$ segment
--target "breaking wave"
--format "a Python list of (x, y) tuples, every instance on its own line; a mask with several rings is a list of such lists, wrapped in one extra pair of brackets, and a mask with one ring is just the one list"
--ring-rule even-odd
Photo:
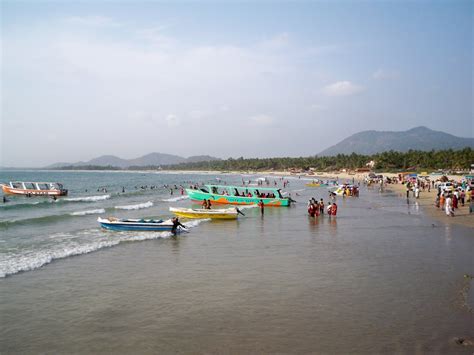
[[(22, 251), (22, 255), (12, 252), (3, 254), (0, 258), (0, 278), (1, 278), (21, 272), (37, 269), (54, 261), (72, 256), (90, 253), (108, 247), (112, 247), (121, 243), (158, 239), (165, 239), (172, 236), (171, 232), (120, 232), (92, 229), (81, 231), (75, 234), (69, 233), (58, 233), (50, 236), (50, 245), (45, 248), (41, 249), (34, 248)], [(188, 228), (194, 228), (203, 222), (210, 221), (210, 219), (202, 219), (182, 223)]]
[(128, 210), (136, 210), (141, 209), (148, 208), (153, 206), (153, 202), (149, 201), (147, 202), (134, 205), (116, 206), (115, 205), (115, 209)]
[(100, 214), (105, 213), (105, 209), (95, 209), (93, 210), (79, 211), (70, 213), (71, 216), (82, 216), (94, 214)]
[(175, 202), (177, 201), (189, 199), (189, 196), (185, 195), (181, 196), (179, 196), (171, 198), (166, 199), (162, 199), (161, 201), (166, 202)]
[(111, 197), (108, 193), (107, 195), (89, 196), (82, 197), (68, 198), (64, 198), (58, 201), (64, 200), (62, 201), (79, 202), (93, 202), (106, 200), (110, 198)]

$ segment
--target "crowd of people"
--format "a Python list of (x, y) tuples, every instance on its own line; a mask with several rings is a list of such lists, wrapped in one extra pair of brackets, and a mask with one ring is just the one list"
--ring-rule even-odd
[(454, 217), (455, 213), (455, 210), (461, 206), (465, 206), (465, 203), (468, 202), (470, 207), (470, 213), (474, 212), (472, 193), (472, 191), (470, 188), (465, 191), (461, 188), (457, 188), (453, 191), (447, 190), (442, 191), (439, 188), (435, 201), (435, 206), (440, 209), (444, 210), (447, 216)]
[(310, 217), (317, 217), (325, 214), (326, 209), (326, 213), (330, 216), (335, 216), (337, 215), (337, 211), (338, 205), (334, 202), (329, 202), (327, 207), (326, 208), (322, 198), (318, 202), (314, 197), (308, 201), (308, 213)]

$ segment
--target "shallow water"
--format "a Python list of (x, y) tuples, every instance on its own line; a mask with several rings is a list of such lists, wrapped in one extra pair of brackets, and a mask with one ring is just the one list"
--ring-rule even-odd
[[(244, 353), (255, 352), (306, 353), (310, 352), (353, 353), (410, 352), (473, 353), (451, 341), (456, 336), (474, 336), (472, 315), (467, 308), (473, 291), (466, 291), (464, 274), (474, 274), (472, 230), (431, 220), (416, 206), (388, 192), (383, 194), (362, 188), (360, 198), (339, 198), (338, 218), (320, 217), (316, 220), (306, 217), (306, 201), (312, 196), (327, 199), (327, 188), (304, 188), (304, 181), (292, 178), (289, 189), (298, 203), (292, 208), (267, 208), (263, 219), (257, 209), (245, 209), (246, 216), (236, 221), (204, 221), (191, 228), (191, 232), (174, 238), (158, 233), (130, 234), (101, 231), (95, 220), (101, 215), (166, 217), (168, 206), (188, 206), (192, 203), (164, 189), (133, 193), (135, 185), (159, 185), (189, 181), (215, 181), (216, 176), (113, 173), (46, 173), (76, 189), (69, 197), (101, 195), (96, 192), (97, 185), (107, 185), (111, 198), (92, 202), (64, 202), (37, 208), (0, 209), (0, 222), (23, 218), (30, 221), (1, 227), (0, 262), (4, 274), (19, 270), (26, 265), (36, 270), (13, 274), (0, 280), (1, 353), (30, 352), (70, 353), (109, 352), (124, 353), (141, 352)], [(153, 206), (135, 210), (119, 210), (114, 207), (139, 205), (152, 201)], [(74, 215), (70, 213), (104, 208), (106, 214)], [(240, 176), (218, 175), (229, 183), (242, 181)], [(124, 184), (131, 193), (126, 196), (116, 195)], [(22, 199), (19, 203), (34, 202), (38, 200)], [(78, 251), (85, 253), (72, 257)]]

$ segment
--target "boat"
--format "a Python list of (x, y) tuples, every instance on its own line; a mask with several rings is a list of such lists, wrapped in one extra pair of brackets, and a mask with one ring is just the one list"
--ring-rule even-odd
[(167, 220), (140, 219), (121, 219), (112, 217), (104, 218), (99, 217), (97, 221), (100, 223), (101, 227), (109, 230), (124, 231), (157, 231), (161, 232), (166, 231), (171, 231), (173, 227), (173, 223), (171, 219)]
[(339, 185), (336, 189), (330, 190), (332, 193), (338, 196), (358, 196), (358, 190), (357, 186), (352, 185), (348, 184), (343, 184), (345, 185)]
[(251, 187), (247, 186), (241, 187), (237, 186), (219, 185), (205, 185), (201, 188), (189, 188), (185, 190), (191, 200), (196, 201), (210, 200), (213, 203), (224, 204), (247, 205), (257, 204), (261, 199), (265, 206), (289, 206), (292, 200), (288, 197), (283, 197), (281, 189), (277, 188)]
[(312, 180), (314, 181), (305, 184), (305, 186), (310, 187), (324, 187), (328, 186), (328, 184), (322, 181), (318, 180)]
[(241, 213), (237, 208), (215, 209), (202, 209), (180, 208), (170, 207), (169, 210), (176, 215), (181, 217), (188, 218), (200, 218), (223, 219), (237, 219), (239, 213)]
[(15, 181), (11, 181), (8, 183), (4, 183), (0, 184), (4, 193), (9, 194), (31, 196), (63, 196), (67, 195), (68, 191), (67, 189), (64, 189), (62, 184), (54, 182), (29, 182)]

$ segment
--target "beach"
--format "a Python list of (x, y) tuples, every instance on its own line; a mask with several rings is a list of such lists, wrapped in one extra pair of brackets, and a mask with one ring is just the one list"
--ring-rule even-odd
[[(388, 189), (381, 193), (377, 186), (361, 186), (360, 197), (335, 198), (339, 206), (337, 217), (308, 217), (306, 203), (312, 197), (328, 201), (328, 189), (324, 187), (307, 188), (311, 176), (243, 174), (127, 172), (38, 172), (18, 171), (13, 178), (31, 180), (32, 173), (47, 182), (53, 176), (70, 189), (70, 195), (56, 202), (31, 198), (15, 199), (1, 207), (0, 300), (0, 353), (231, 353), (440, 353), (472, 354), (472, 347), (458, 345), (455, 340), (460, 337), (472, 339), (472, 285), (465, 275), (473, 275), (472, 250), (474, 243), (471, 228), (435, 219), (425, 212), (429, 208), (411, 199), (409, 205), (401, 192)], [(286, 189), (297, 202), (290, 207), (266, 208), (263, 217), (258, 208), (247, 208), (237, 221), (183, 220), (190, 232), (174, 237), (169, 233), (116, 232), (101, 230), (97, 222), (99, 216), (166, 218), (170, 216), (169, 207), (197, 206), (177, 189), (172, 194), (164, 185), (199, 183), (241, 184), (243, 178), (254, 182), (263, 176), (282, 187), (282, 181), (290, 181)], [(339, 175), (340, 179), (352, 179), (352, 175)]]

